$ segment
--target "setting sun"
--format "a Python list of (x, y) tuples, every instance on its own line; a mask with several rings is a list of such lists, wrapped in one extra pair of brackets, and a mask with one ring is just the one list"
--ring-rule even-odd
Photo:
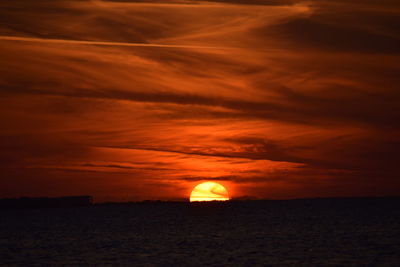
[(213, 182), (203, 182), (205, 183), (198, 184), (192, 191), (190, 197), (190, 202), (199, 201), (225, 201), (230, 199), (228, 193), (228, 192), (225, 188), (225, 187), (220, 184)]

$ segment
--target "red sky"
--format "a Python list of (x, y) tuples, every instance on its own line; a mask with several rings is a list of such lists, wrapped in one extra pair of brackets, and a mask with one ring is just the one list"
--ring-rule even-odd
[(153, 199), (172, 200), (188, 198), (191, 188), (202, 181), (213, 180), (225, 185), (232, 197), (250, 196), (276, 199), (309, 197), (376, 196), (398, 195), (400, 191), (398, 168), (400, 143), (400, 4), (395, 1), (355, 0), (288, 1), (270, 0), (246, 1), (233, 0), (219, 1), (121, 1), (1, 0), (0, 5), (0, 135), (0, 197), (82, 195), (93, 195), (96, 201), (119, 201)]

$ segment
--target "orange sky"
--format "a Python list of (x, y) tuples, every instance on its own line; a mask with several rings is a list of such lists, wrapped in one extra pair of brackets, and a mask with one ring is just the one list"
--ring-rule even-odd
[(225, 186), (233, 198), (246, 196), (277, 199), (310, 197), (399, 195), (400, 189), (398, 169), (400, 142), (400, 63), (400, 6), (397, 1), (345, 0), (299, 1), (260, 0), (254, 1), (143, 1), (127, 0), (121, 1), (3, 0), (0, 4), (0, 149), (0, 197), (80, 195), (93, 195), (96, 201), (118, 201), (151, 199), (176, 200), (188, 198), (191, 188), (203, 181), (214, 180)]

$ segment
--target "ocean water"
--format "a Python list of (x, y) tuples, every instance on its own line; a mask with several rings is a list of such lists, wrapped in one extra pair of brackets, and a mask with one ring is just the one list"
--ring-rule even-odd
[(167, 202), (96, 205), (87, 207), (17, 210), (2, 210), (0, 218), (0, 266), (205, 266), (259, 266), (263, 265), (292, 266), (309, 266), (322, 265), (326, 266), (361, 265), (398, 266), (400, 262), (400, 223), (399, 199), (393, 198), (384, 199), (328, 199), (277, 201), (254, 201), (211, 203), (172, 203)]

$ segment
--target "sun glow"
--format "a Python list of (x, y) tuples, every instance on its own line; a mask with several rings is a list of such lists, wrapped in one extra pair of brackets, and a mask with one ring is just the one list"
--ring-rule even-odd
[(228, 191), (220, 184), (213, 182), (205, 182), (200, 184), (199, 184), (195, 187), (193, 189), (190, 196), (190, 202), (199, 201), (225, 201), (230, 199), (228, 193)]

